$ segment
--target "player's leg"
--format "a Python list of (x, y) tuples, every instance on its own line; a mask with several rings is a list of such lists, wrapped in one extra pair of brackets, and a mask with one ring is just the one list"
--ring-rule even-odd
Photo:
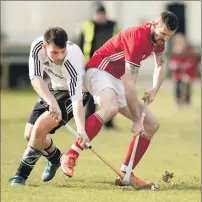
[(113, 120), (111, 120), (105, 123), (105, 128), (109, 129), (113, 129), (114, 127)]
[[(71, 99), (66, 99), (66, 101), (64, 102), (60, 102), (59, 105), (62, 110), (63, 118), (64, 121), (67, 122), (73, 117), (72, 104)], [(60, 165), (60, 163), (58, 164), (54, 164), (49, 161), (49, 158), (47, 164), (47, 165), (43, 173), (42, 178), (43, 181), (50, 181), (55, 175), (57, 170)], [(88, 93), (83, 93), (83, 102), (84, 106), (86, 105), (89, 99), (90, 94)], [(45, 152), (48, 152), (50, 147), (45, 149), (44, 148)], [(59, 126), (54, 129), (55, 130), (57, 129), (61, 126)], [(44, 156), (46, 156), (46, 155), (43, 150)], [(53, 144), (52, 148), (54, 146)], [(65, 102), (65, 106), (64, 104)], [(67, 113), (64, 113), (65, 112)]]
[[(46, 143), (49, 142), (42, 152), (43, 156), (47, 158), (47, 164), (42, 175), (42, 180), (48, 182), (46, 181), (50, 181), (55, 175), (57, 170), (60, 166), (60, 160), (61, 154), (59, 158), (57, 158), (57, 162), (54, 162), (54, 154), (57, 154), (55, 148), (56, 150), (56, 148), (52, 140), (48, 135), (45, 140)], [(51, 91), (58, 102), (60, 108), (62, 113), (62, 119), (66, 122), (67, 122), (74, 116), (69, 113), (71, 111), (72, 111), (71, 99), (70, 98), (68, 91), (53, 91), (54, 90)], [(61, 121), (60, 123), (57, 127), (53, 129), (48, 133), (53, 134), (54, 134), (56, 130), (60, 128), (62, 125)], [(85, 94), (83, 94), (83, 97), (88, 96)]]
[[(26, 163), (26, 159), (21, 161), (17, 174), (17, 178), (17, 180), (15, 176), (11, 183), (12, 184), (22, 184), (17, 182), (21, 181), (24, 183), (39, 157), (43, 154), (48, 160), (47, 166), (42, 176), (42, 181), (48, 181), (53, 178), (56, 172), (60, 165), (60, 161), (61, 153), (59, 149), (54, 145), (52, 139), (47, 136), (48, 133), (53, 134), (56, 130), (62, 126), (61, 121), (59, 124), (55, 122), (41, 104), (38, 101), (34, 107), (34, 108), (26, 126), (25, 131), (25, 135), (28, 140), (29, 138), (29, 143), (24, 156), (26, 157), (26, 151), (29, 155), (30, 145), (34, 150), (32, 153), (36, 154), (37, 158), (32, 159), (34, 165), (30, 165)], [(68, 91), (56, 91), (50, 90), (55, 97), (59, 105), (62, 112), (62, 116), (63, 120), (67, 120), (66, 101), (69, 100), (69, 95)], [(20, 175), (20, 181), (18, 178)], [(35, 152), (35, 150), (39, 152)]]
[[(11, 181), (11, 185), (22, 184), (24, 184), (30, 174), (36, 163), (42, 154), (42, 150), (44, 149), (44, 145), (43, 143), (47, 134), (54, 128), (59, 124), (54, 120), (52, 118), (48, 112), (44, 112), (36, 121), (32, 129), (30, 139), (28, 143), (24, 153), (17, 171), (14, 178)], [(59, 150), (57, 148), (56, 150), (56, 156), (54, 153), (55, 158), (59, 158), (61, 154)]]
[[(87, 133), (90, 140), (90, 141), (98, 134), (102, 127), (105, 122), (109, 120), (116, 115), (118, 111), (117, 104), (115, 98), (115, 94), (113, 90), (114, 89), (107, 88), (109, 89), (105, 89), (98, 94), (99, 99), (100, 103), (100, 110), (99, 110), (91, 115), (86, 121), (85, 128)], [(66, 155), (63, 155), (61, 159), (61, 168), (64, 174), (65, 174), (70, 177), (74, 176), (73, 175), (75, 163), (79, 156), (79, 154), (83, 149), (79, 144), (77, 140), (75, 140), (75, 141), (71, 147), (71, 148), (67, 150)]]
[[(144, 121), (145, 135), (141, 135), (139, 138), (139, 140), (137, 146), (136, 153), (133, 165), (133, 169), (135, 168), (145, 153), (148, 148), (150, 144), (151, 139), (156, 132), (157, 132), (159, 128), (159, 124), (157, 120), (153, 114), (150, 110), (147, 110), (147, 112)], [(128, 151), (122, 165), (120, 170), (123, 172), (126, 172), (130, 159), (134, 144), (136, 140), (135, 138), (132, 138), (128, 148)], [(150, 187), (151, 182), (146, 181), (136, 177), (132, 174), (131, 178), (137, 183), (141, 183), (140, 184), (145, 186), (146, 189), (148, 185)], [(124, 116), (131, 120), (132, 120), (132, 117), (128, 107), (127, 106), (125, 107), (120, 109), (119, 112)], [(115, 184), (122, 186), (124, 185), (120, 179), (121, 178), (117, 177)], [(143, 105), (140, 101), (139, 103), (139, 106), (141, 110), (143, 109)]]
[[(46, 154), (42, 156), (46, 157), (47, 149), (49, 152), (49, 148), (53, 149), (52, 148), (52, 147), (49, 146), (53, 145), (53, 142), (51, 137), (50, 136), (46, 136), (44, 142), (44, 151), (43, 149), (42, 154)], [(25, 127), (24, 136), (25, 139), (29, 142), (32, 130), (34, 125), (30, 123), (27, 123)]]
[(24, 136), (25, 140), (29, 141), (30, 139), (32, 129), (34, 125), (30, 123), (27, 123), (25, 126)]
[(181, 105), (181, 91), (180, 86), (181, 82), (182, 81), (178, 80), (176, 81), (175, 82), (175, 96), (176, 102), (179, 108)]
[[(51, 180), (54, 176), (56, 172), (60, 165), (59, 158), (55, 164), (54, 161), (56, 152), (56, 148), (57, 149), (51, 137), (47, 135), (45, 138), (44, 143), (44, 149), (41, 151), (43, 156), (48, 160), (47, 162), (47, 166), (42, 175), (42, 179), (43, 181), (47, 181)], [(27, 123), (25, 127), (25, 128), (24, 136), (27, 141), (31, 140), (30, 139), (31, 133), (34, 125), (30, 123)]]
[[(58, 158), (56, 163), (55, 160), (57, 157), (56, 149), (57, 151), (57, 149), (50, 136), (47, 135), (44, 140), (43, 142), (44, 146), (44, 149), (41, 151), (43, 156), (47, 159), (47, 165), (42, 175), (42, 180), (44, 181), (48, 181), (52, 179), (55, 176), (56, 172), (60, 165), (59, 159)], [(25, 127), (25, 130), (24, 137), (29, 141), (33, 127), (36, 121), (40, 116), (42, 114), (46, 111), (44, 107), (40, 104), (40, 101), (36, 103), (28, 121), (28, 122)], [(67, 110), (62, 106), (69, 97), (68, 93), (66, 91), (62, 92), (58, 91), (54, 91), (50, 89), (52, 93), (55, 97), (58, 102), (62, 112), (64, 120), (66, 116), (66, 113), (63, 112)], [(61, 125), (60, 123), (56, 128), (53, 129), (48, 133), (53, 134)]]
[(90, 95), (89, 100), (86, 106), (86, 119), (96, 111), (96, 105), (95, 105), (93, 96)]
[(191, 90), (192, 84), (189, 80), (186, 84), (186, 89), (185, 102), (187, 105), (188, 106), (192, 105), (191, 104)]
[[(87, 71), (86, 76), (86, 84), (89, 91), (94, 97), (95, 101), (97, 102), (100, 107), (100, 109), (89, 117), (86, 121), (86, 125), (85, 126), (86, 132), (90, 140), (91, 140), (98, 134), (102, 127), (104, 123), (112, 119), (118, 112), (118, 105), (115, 91), (113, 85), (111, 81), (111, 76), (107, 72), (96, 69), (91, 69)], [(61, 167), (62, 171), (68, 176), (72, 178), (74, 170), (75, 162), (79, 155), (79, 154), (83, 149), (79, 144), (77, 140), (76, 140), (69, 150), (67, 150), (66, 154), (62, 156), (61, 161)]]
[(184, 82), (181, 80), (180, 79), (177, 83), (178, 95), (179, 99), (178, 102), (178, 106), (181, 107), (182, 107), (182, 106), (184, 103)]
[[(133, 168), (135, 168), (146, 151), (150, 144), (150, 142), (154, 134), (158, 131), (159, 127), (159, 124), (156, 118), (150, 110), (147, 110), (147, 112), (144, 121), (145, 135), (141, 135), (139, 139), (136, 152), (136, 156), (134, 162)], [(130, 143), (128, 152), (124, 161), (121, 170), (125, 172), (130, 159), (130, 155), (132, 151), (135, 139), (134, 137)], [(125, 107), (119, 110), (120, 113), (131, 120), (132, 120), (132, 118), (128, 107)], [(143, 109), (143, 105), (140, 101), (139, 103), (140, 109)]]

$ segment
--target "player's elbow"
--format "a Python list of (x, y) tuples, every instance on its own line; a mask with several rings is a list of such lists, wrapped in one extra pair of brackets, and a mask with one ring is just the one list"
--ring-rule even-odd
[(83, 106), (82, 96), (83, 95), (79, 96), (73, 96), (71, 97), (72, 103), (73, 106), (82, 104)]
[(36, 77), (29, 78), (31, 79), (31, 83), (34, 88), (36, 85), (39, 85), (37, 84), (43, 80), (42, 77), (38, 76), (34, 76)]
[(40, 90), (43, 86), (45, 83), (43, 79), (41, 78), (43, 77), (37, 76), (31, 79), (31, 84), (35, 91), (38, 92), (38, 90)]
[(122, 80), (125, 88), (126, 89), (134, 88), (135, 87), (135, 83), (133, 79), (132, 81), (132, 79), (127, 77), (126, 75), (125, 78), (124, 76)]
[(133, 81), (129, 80), (125, 80), (125, 82), (123, 82), (125, 90), (126, 97), (128, 94), (134, 94), (135, 93), (136, 95), (136, 83)]

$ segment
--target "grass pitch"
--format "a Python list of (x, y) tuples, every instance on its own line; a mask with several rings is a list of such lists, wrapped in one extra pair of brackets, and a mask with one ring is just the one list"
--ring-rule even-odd
[[(161, 187), (161, 191), (137, 191), (130, 187), (118, 187), (113, 184), (116, 174), (88, 150), (82, 153), (77, 163), (74, 177), (70, 179), (63, 175), (59, 169), (54, 179), (48, 183), (42, 183), (41, 177), (46, 161), (43, 157), (38, 161), (36, 166), (27, 181), (27, 185), (23, 187), (11, 187), (8, 182), (8, 179), (13, 176), (18, 166), (26, 144), (26, 142), (23, 137), (24, 127), (28, 117), (37, 98), (36, 94), (32, 92), (2, 92), (1, 99), (1, 195), (2, 202), (70, 202), (135, 202), (200, 202), (200, 196), (200, 120), (201, 98), (199, 90), (194, 91), (192, 108), (177, 109), (173, 101), (173, 96), (171, 90), (164, 89), (160, 91), (154, 103), (149, 107), (156, 115), (160, 121), (161, 125), (160, 130), (153, 139), (150, 147), (135, 171), (136, 175), (145, 179), (159, 181)], [(114, 119), (117, 129), (112, 131), (104, 129), (101, 132), (92, 143), (94, 149), (100, 153), (118, 168), (119, 168), (123, 159), (132, 136), (130, 132), (131, 122), (119, 115)], [(74, 139), (73, 135), (68, 132), (65, 128), (61, 128), (56, 134), (52, 136), (56, 144), (63, 152), (70, 146)], [(170, 183), (161, 182), (161, 176), (167, 170), (174, 172), (174, 177)], [(70, 123), (74, 128), (74, 122)]]

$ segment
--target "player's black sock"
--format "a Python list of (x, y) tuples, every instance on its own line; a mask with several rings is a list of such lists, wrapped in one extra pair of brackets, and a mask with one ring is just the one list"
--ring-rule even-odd
[(42, 156), (45, 156), (47, 159), (49, 161), (53, 164), (59, 164), (60, 162), (60, 158), (62, 154), (60, 150), (59, 149), (55, 147), (54, 151), (50, 153), (47, 155), (42, 154), (44, 155)]
[(42, 155), (47, 158), (47, 160), (51, 162), (53, 164), (59, 164), (60, 162), (60, 158), (62, 154), (60, 150), (54, 145), (52, 140), (51, 138), (51, 142), (50, 146), (42, 151)]
[(16, 173), (16, 175), (18, 175), (26, 179), (27, 179), (35, 165), (37, 161), (40, 157), (42, 155), (41, 151), (39, 151), (29, 146), (27, 146), (24, 153), (22, 158), (21, 161), (21, 162)]

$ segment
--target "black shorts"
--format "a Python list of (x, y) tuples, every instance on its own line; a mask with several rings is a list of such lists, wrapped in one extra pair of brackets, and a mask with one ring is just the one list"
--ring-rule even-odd
[[(49, 89), (52, 94), (53, 94), (57, 101), (62, 113), (62, 119), (66, 122), (68, 122), (73, 116), (73, 112), (71, 99), (69, 95), (69, 91), (61, 90), (54, 90), (50, 88)], [(45, 106), (48, 107), (47, 103), (44, 100), (44, 105), (40, 104), (40, 100), (36, 102), (36, 103), (28, 120), (28, 124), (29, 123), (34, 125), (39, 116), (45, 112), (47, 110), (43, 107)], [(83, 102), (84, 106), (85, 106), (89, 98), (90, 93), (83, 93)], [(48, 133), (53, 134), (54, 134), (56, 130), (60, 128), (63, 125), (61, 121), (58, 126), (53, 129)]]

